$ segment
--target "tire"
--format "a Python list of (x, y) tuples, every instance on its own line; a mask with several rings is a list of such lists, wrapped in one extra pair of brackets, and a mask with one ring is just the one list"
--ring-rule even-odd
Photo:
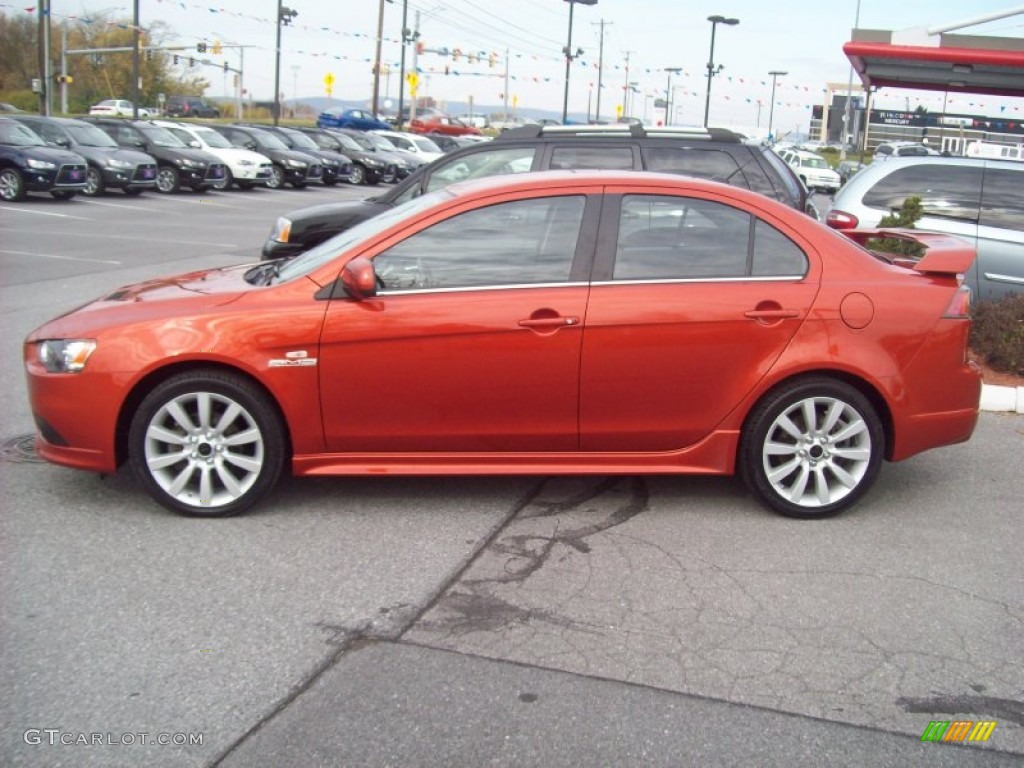
[(783, 516), (805, 519), (823, 518), (837, 514), (852, 505), (867, 492), (877, 478), (885, 447), (884, 429), (880, 418), (871, 402), (853, 386), (831, 378), (816, 377), (792, 381), (766, 395), (751, 413), (741, 439), (739, 466), (745, 482), (758, 500)]
[(280, 189), (284, 187), (285, 183), (285, 174), (283, 169), (279, 165), (273, 164), (270, 177), (267, 182), (268, 189)]
[(87, 170), (86, 184), (83, 193), (87, 196), (102, 196), (105, 191), (105, 185), (102, 174), (98, 169), (90, 167)]
[(172, 194), (180, 191), (180, 177), (177, 169), (169, 166), (163, 166), (158, 169), (156, 186), (158, 191), (165, 194)]
[(0, 200), (7, 202), (16, 202), (25, 198), (25, 189), (23, 180), (20, 172), (13, 168), (0, 170)]
[(141, 194), (145, 189), (141, 187), (127, 187), (123, 189), (123, 193), (128, 196), (137, 196)]
[(50, 195), (54, 198), (60, 200), (70, 200), (76, 195), (76, 191), (66, 190), (51, 190)]
[(384, 183), (388, 184), (392, 184), (397, 182), (397, 172), (392, 172), (386, 171), (380, 176), (379, 180)]
[(352, 185), (362, 185), (366, 183), (367, 174), (365, 169), (362, 165), (354, 164), (350, 173), (348, 180)]
[(276, 484), (285, 463), (286, 432), (274, 404), (263, 391), (239, 375), (213, 370), (198, 370), (176, 375), (155, 387), (143, 400), (133, 416), (129, 433), (129, 462), (141, 483), (156, 502), (177, 513), (196, 517), (223, 517), (242, 513), (264, 498)]
[(234, 179), (230, 169), (226, 167), (225, 170), (225, 174), (223, 178), (213, 183), (212, 188), (218, 191), (227, 191), (231, 189)]

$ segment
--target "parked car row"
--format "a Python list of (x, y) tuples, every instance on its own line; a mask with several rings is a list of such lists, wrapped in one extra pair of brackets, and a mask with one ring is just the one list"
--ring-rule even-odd
[(187, 187), (194, 190), (292, 186), (298, 189), (313, 183), (331, 186), (340, 183), (363, 184), (396, 183), (444, 153), (426, 137), (389, 131), (365, 132), (339, 128), (296, 128), (264, 125), (179, 122), (166, 119), (134, 120), (117, 117), (54, 118), (22, 113), (3, 118), (7, 122), (0, 134), (0, 200), (15, 201), (32, 191), (50, 192), (57, 198), (67, 198), (76, 194), (99, 195), (112, 188), (133, 196), (149, 189), (171, 194)]

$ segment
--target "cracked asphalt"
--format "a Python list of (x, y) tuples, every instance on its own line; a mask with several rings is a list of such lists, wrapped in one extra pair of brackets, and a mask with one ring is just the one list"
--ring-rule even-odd
[[(1024, 495), (1024, 417), (984, 413), (973, 440), (884, 467), (876, 488), (853, 511), (826, 521), (790, 521), (764, 511), (734, 479), (664, 477), (322, 479), (285, 482), (269, 503), (245, 518), (188, 521), (151, 504), (126, 472), (104, 479), (31, 461), (18, 438), (32, 431), (20, 362), (20, 342), (29, 329), (57, 313), (127, 281), (254, 257), (275, 215), (294, 207), (360, 193), (346, 189), (80, 201), (65, 206), (45, 199), (0, 209), (0, 439), (4, 440), (0, 640), (3, 742), (0, 764), (24, 766), (682, 765), (1021, 765), (1024, 757), (1024, 589), (1020, 500)], [(65, 734), (203, 733), (201, 746), (32, 744), (28, 729), (53, 729)], [(998, 724), (984, 745), (921, 744), (920, 735), (931, 720), (995, 720)]]

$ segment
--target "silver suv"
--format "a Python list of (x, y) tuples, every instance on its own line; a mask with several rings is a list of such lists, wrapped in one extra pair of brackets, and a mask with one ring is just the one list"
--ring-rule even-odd
[(908, 197), (921, 197), (923, 216), (915, 225), (918, 229), (957, 235), (970, 242), (977, 252), (977, 257), (966, 279), (975, 296), (982, 300), (992, 300), (1016, 293), (1024, 293), (1024, 162), (931, 156), (897, 158), (881, 163), (873, 163), (856, 174), (838, 193), (826, 219), (828, 225), (837, 229), (870, 228), (876, 226), (881, 218), (899, 209)]

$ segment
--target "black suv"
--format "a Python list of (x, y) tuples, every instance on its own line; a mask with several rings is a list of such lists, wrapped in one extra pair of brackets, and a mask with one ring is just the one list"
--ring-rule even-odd
[(272, 132), (277, 136), (291, 149), (308, 154), (318, 159), (323, 168), (322, 183), (327, 186), (333, 186), (343, 180), (348, 180), (352, 171), (352, 161), (348, 156), (333, 148), (325, 148), (305, 133), (294, 128), (282, 126), (256, 126)]
[(165, 128), (145, 120), (134, 121), (121, 118), (82, 118), (102, 128), (120, 147), (139, 150), (152, 156), (158, 164), (156, 189), (162, 193), (177, 193), (183, 185), (199, 192), (204, 192), (226, 177), (228, 167), (215, 156), (201, 150), (190, 148)]
[(220, 110), (199, 97), (175, 95), (169, 97), (164, 110), (167, 117), (219, 118), (221, 114)]
[(292, 212), (278, 219), (261, 253), (264, 259), (294, 256), (344, 230), (419, 195), (463, 180), (504, 174), (556, 169), (648, 170), (708, 178), (761, 193), (818, 218), (805, 188), (787, 164), (766, 146), (749, 142), (733, 132), (719, 129), (658, 128), (619, 124), (603, 126), (551, 126), (529, 125), (504, 132), (494, 140), (462, 148), (431, 163), (385, 193), (360, 201), (326, 204)]
[(144, 152), (121, 148), (109, 135), (95, 125), (75, 119), (32, 115), (18, 115), (13, 118), (26, 125), (39, 135), (50, 146), (67, 149), (81, 155), (88, 163), (87, 178), (83, 193), (90, 196), (102, 195), (107, 188), (121, 189), (126, 195), (136, 195), (147, 189), (156, 188), (157, 166), (154, 158)]
[(85, 159), (74, 153), (46, 146), (44, 140), (32, 130), (14, 119), (0, 117), (0, 201), (13, 202), (21, 200), (28, 191), (47, 191), (57, 199), (68, 199), (85, 188), (87, 167)]
[(309, 183), (321, 183), (323, 178), (323, 167), (318, 158), (303, 152), (290, 149), (279, 136), (263, 127), (211, 124), (210, 127), (223, 135), (232, 145), (246, 148), (264, 155), (272, 161), (271, 175), (266, 184), (271, 189), (281, 189), (287, 182), (297, 189), (305, 188)]

